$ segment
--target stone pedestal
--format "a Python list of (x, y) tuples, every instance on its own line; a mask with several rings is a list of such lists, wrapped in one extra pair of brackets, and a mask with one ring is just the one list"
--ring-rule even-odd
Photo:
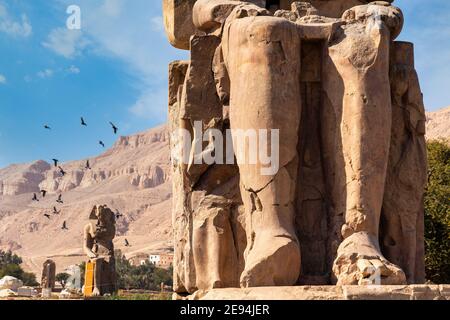
[(183, 297), (179, 295), (175, 295), (174, 299), (181, 300), (450, 300), (450, 285), (415, 285), (393, 286), (377, 286), (307, 286), (285, 287), (264, 287), (244, 289), (235, 288), (221, 289), (216, 289), (205, 291), (199, 291), (187, 297)]
[(90, 262), (90, 261), (86, 263), (85, 274), (84, 295), (87, 297), (91, 297), (94, 289), (94, 274), (96, 266), (95, 262)]

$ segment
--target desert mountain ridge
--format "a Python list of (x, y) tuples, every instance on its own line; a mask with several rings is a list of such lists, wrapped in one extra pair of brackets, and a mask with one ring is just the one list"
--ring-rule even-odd
[[(105, 204), (114, 210), (118, 210), (124, 216), (117, 220), (115, 245), (116, 249), (120, 249), (129, 257), (142, 252), (148, 253), (167, 252), (173, 247), (170, 215), (171, 201), (171, 192), (169, 146), (169, 133), (164, 125), (145, 132), (126, 137), (120, 137), (113, 147), (97, 157), (89, 159), (91, 169), (85, 169), (87, 159), (60, 164), (67, 173), (64, 177), (53, 165), (41, 160), (27, 164), (13, 165), (0, 170), (0, 249), (10, 249), (24, 258), (24, 268), (40, 275), (42, 263), (49, 258), (55, 260), (59, 272), (69, 265), (82, 262), (85, 258), (81, 248), (83, 226), (87, 223), (90, 211), (94, 205)], [(55, 202), (61, 193), (64, 204)], [(39, 192), (43, 189), (48, 192), (44, 199)], [(39, 201), (32, 201), (33, 193), (37, 193)], [(65, 220), (69, 230), (62, 230), (62, 225)], [(130, 242), (130, 247), (125, 247), (125, 238)], [(53, 214), (55, 206), (59, 214)], [(50, 214), (50, 219), (43, 215)]]
[[(0, 170), (0, 249), (6, 250), (11, 249), (24, 258), (24, 268), (35, 273), (40, 277), (43, 262), (49, 258), (55, 260), (59, 272), (68, 266), (86, 260), (81, 248), (83, 226), (87, 223), (89, 213), (93, 206), (99, 204), (107, 204), (111, 209), (119, 211), (124, 216), (117, 221), (117, 235), (115, 241), (115, 247), (131, 257), (139, 253), (154, 253), (171, 251), (173, 247), (171, 220), (171, 199), (172, 195), (170, 171), (169, 133), (165, 125), (126, 137), (120, 137), (113, 147), (97, 157), (89, 159), (91, 169), (86, 169), (86, 159), (61, 164), (67, 174), (63, 177), (53, 165), (41, 160), (26, 164), (12, 165)], [(427, 139), (450, 139), (450, 107), (427, 114)], [(32, 201), (33, 192), (39, 194), (39, 202)], [(43, 189), (49, 192), (44, 199), (38, 192)], [(59, 194), (62, 194), (63, 204), (55, 203)], [(65, 220), (69, 230), (60, 229)], [(53, 206), (62, 212), (53, 215)], [(130, 247), (125, 247), (125, 238), (130, 242)], [(50, 214), (50, 220), (44, 214)]]
[(445, 108), (444, 108), (434, 112), (427, 113), (427, 140), (446, 139), (450, 139), (450, 106)]

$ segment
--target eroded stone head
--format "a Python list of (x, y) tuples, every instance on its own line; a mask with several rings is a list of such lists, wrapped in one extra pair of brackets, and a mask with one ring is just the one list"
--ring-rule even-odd
[(107, 207), (109, 206), (105, 205), (101, 205), (99, 206), (94, 206), (90, 214), (89, 219), (92, 220), (96, 220), (100, 222), (109, 223), (113, 223), (115, 224), (114, 214), (112, 210)]

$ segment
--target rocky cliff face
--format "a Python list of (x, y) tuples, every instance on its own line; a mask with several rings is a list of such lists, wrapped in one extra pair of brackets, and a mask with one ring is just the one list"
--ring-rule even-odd
[(44, 161), (37, 161), (30, 164), (12, 165), (4, 169), (0, 169), (0, 195), (9, 195), (11, 196), (34, 192), (39, 192), (39, 184), (45, 179), (46, 173), (50, 168), (50, 165)]
[[(58, 271), (64, 269), (67, 265), (84, 261), (84, 256), (81, 250), (82, 230), (93, 204), (106, 204), (114, 210), (118, 210), (124, 216), (117, 220), (117, 234), (115, 242), (116, 247), (128, 255), (140, 252), (166, 251), (172, 249), (171, 232), (171, 185), (169, 165), (169, 134), (165, 125), (142, 133), (126, 137), (120, 137), (113, 147), (97, 157), (89, 159), (91, 169), (86, 169), (86, 159), (60, 164), (68, 174), (62, 176), (57, 168), (44, 161), (37, 161), (30, 164), (14, 165), (0, 170), (0, 249), (12, 249), (24, 257), (26, 268), (39, 274), (42, 262), (50, 257), (57, 262)], [(49, 191), (46, 197), (39, 196), (39, 202), (32, 201), (32, 193), (38, 193), (42, 189)], [(60, 193), (63, 198), (64, 204), (55, 203)], [(66, 221), (69, 230), (61, 230), (62, 222)], [(124, 238), (130, 242), (131, 247), (124, 247)], [(53, 215), (54, 207), (62, 212)], [(44, 214), (50, 214), (50, 220)]]
[[(111, 149), (99, 156), (89, 160), (91, 169), (86, 169), (86, 160), (70, 162), (62, 165), (67, 174), (62, 177), (60, 170), (41, 160), (28, 164), (12, 165), (0, 171), (0, 195), (15, 196), (28, 193), (39, 192), (42, 188), (51, 194), (70, 191), (79, 187), (84, 188), (101, 183), (113, 182), (113, 180), (124, 178), (128, 181), (131, 188), (136, 186), (139, 190), (156, 187), (164, 183), (170, 177), (166, 174), (168, 165), (167, 161), (155, 161), (155, 156), (165, 160), (164, 155), (168, 141), (168, 132), (162, 127), (147, 132), (127, 137), (121, 137)], [(152, 154), (147, 154), (148, 150)]]
[(450, 107), (448, 107), (434, 112), (427, 113), (427, 140), (442, 139), (450, 139)]
[(130, 190), (136, 187), (141, 190), (144, 189), (157, 187), (167, 181), (168, 177), (166, 173), (168, 165), (165, 161), (155, 161), (155, 156), (161, 156), (161, 160), (166, 160), (161, 152), (161, 147), (165, 152), (168, 141), (168, 133), (163, 127), (149, 132), (143, 133), (127, 137), (121, 137), (111, 149), (98, 157), (89, 160), (91, 169), (86, 169), (86, 160), (67, 163), (63, 167), (67, 173), (63, 178), (57, 168), (52, 168), (45, 173), (45, 179), (39, 184), (40, 188), (48, 191), (52, 193), (58, 193), (70, 191), (79, 187), (86, 188), (99, 184), (113, 182), (117, 180), (124, 180), (128, 181), (129, 185), (122, 185), (125, 189)]

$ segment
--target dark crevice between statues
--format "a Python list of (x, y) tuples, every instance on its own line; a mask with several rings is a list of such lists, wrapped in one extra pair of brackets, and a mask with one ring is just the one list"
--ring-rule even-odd
[(324, 41), (302, 41), (301, 58), (301, 76), (302, 118), (299, 133), (299, 141), (298, 150), (300, 161), (298, 176), (296, 212), (296, 223), (297, 233), (301, 244), (302, 264), (301, 276), (299, 280), (299, 284), (310, 284), (321, 285), (330, 284), (330, 254), (328, 246), (328, 212), (325, 204), (326, 200), (325, 180), (322, 157), (321, 128), (320, 115), (322, 111), (322, 69), (324, 50)]

